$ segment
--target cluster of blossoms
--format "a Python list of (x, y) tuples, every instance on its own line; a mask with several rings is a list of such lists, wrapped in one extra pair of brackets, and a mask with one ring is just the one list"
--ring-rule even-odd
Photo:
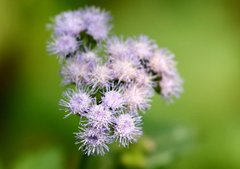
[(108, 145), (116, 141), (123, 147), (128, 147), (129, 144), (136, 142), (142, 134), (141, 125), (142, 121), (140, 113), (149, 109), (151, 98), (155, 91), (161, 94), (165, 100), (171, 101), (174, 97), (178, 97), (182, 91), (182, 81), (178, 73), (174, 59), (174, 55), (167, 50), (158, 47), (154, 41), (150, 40), (147, 36), (142, 36), (125, 39), (114, 36), (109, 36), (111, 16), (108, 13), (95, 7), (90, 7), (73, 11), (63, 12), (55, 17), (53, 21), (49, 26), (53, 31), (52, 39), (48, 44), (48, 49), (50, 53), (55, 54), (59, 57), (61, 65), (61, 70), (62, 82), (67, 88), (63, 95), (60, 104), (67, 113), (66, 117), (70, 115), (75, 115), (80, 118), (79, 130), (76, 134), (77, 143), (80, 144), (80, 148), (86, 155), (103, 155), (109, 150)]

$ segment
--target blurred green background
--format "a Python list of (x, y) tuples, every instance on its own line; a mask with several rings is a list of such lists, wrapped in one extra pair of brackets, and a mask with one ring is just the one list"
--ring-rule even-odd
[[(0, 0), (0, 107), (0, 169), (74, 169), (87, 168), (100, 169), (127, 168), (190, 169), (240, 169), (240, 1), (236, 0), (123, 0), (119, 1), (105, 0)], [(51, 17), (65, 10), (79, 8), (87, 5), (95, 5), (110, 11), (113, 16), (114, 32), (125, 37), (134, 35), (145, 34), (156, 40), (159, 46), (167, 47), (176, 54), (176, 59), (179, 63), (178, 67), (185, 81), (184, 87), (185, 91), (181, 98), (173, 104), (167, 104), (157, 95), (153, 98), (152, 107), (144, 116), (144, 135), (138, 144), (131, 145), (129, 149), (123, 149), (115, 145), (111, 146), (111, 151), (105, 157), (84, 157), (75, 143), (73, 132), (77, 132), (78, 120), (73, 117), (63, 120), (64, 113), (59, 110), (58, 101), (64, 88), (60, 87), (59, 66), (56, 58), (48, 56), (46, 49), (46, 42), (49, 38), (50, 32), (46, 31), (45, 25), (49, 22)]]

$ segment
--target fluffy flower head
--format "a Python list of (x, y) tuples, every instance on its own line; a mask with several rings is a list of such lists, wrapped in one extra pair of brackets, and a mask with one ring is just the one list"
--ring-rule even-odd
[(82, 114), (86, 112), (89, 108), (92, 103), (93, 99), (91, 98), (90, 94), (85, 91), (82, 89), (72, 90), (74, 89), (69, 89), (63, 94), (64, 98), (65, 99), (60, 100), (60, 105), (64, 107), (69, 113), (67, 116), (71, 114)]
[(125, 147), (129, 145), (129, 143), (131, 143), (136, 142), (139, 136), (141, 136), (142, 132), (140, 127), (139, 127), (141, 120), (141, 118), (140, 117), (136, 117), (132, 116), (129, 114), (122, 114), (118, 117), (117, 118), (115, 122), (117, 124), (115, 125), (114, 130), (115, 134), (121, 145)]
[(67, 11), (69, 12), (64, 12), (56, 16), (55, 19), (53, 27), (54, 29), (55, 35), (69, 35), (78, 36), (80, 33), (81, 32), (86, 29), (86, 25), (82, 17), (81, 12), (82, 11)]
[(136, 85), (131, 85), (126, 89), (124, 93), (124, 97), (126, 101), (126, 104), (131, 111), (135, 111), (139, 110), (143, 111), (149, 108), (150, 97), (152, 97), (153, 93), (152, 89), (147, 87), (139, 87)]
[(163, 76), (161, 82), (160, 80), (161, 94), (163, 97), (163, 98), (169, 101), (172, 101), (173, 96), (174, 97), (178, 98), (183, 91), (182, 84), (183, 84), (183, 80), (181, 78), (178, 74), (173, 75), (175, 76)]
[(116, 59), (125, 59), (132, 56), (133, 54), (129, 45), (129, 40), (125, 41), (123, 41), (123, 39), (117, 37), (113, 37), (107, 41), (107, 51), (111, 57), (111, 58)]
[(112, 112), (104, 107), (103, 105), (96, 105), (92, 106), (90, 110), (88, 112), (86, 116), (88, 118), (89, 122), (90, 125), (96, 128), (104, 128), (102, 127), (108, 128), (108, 125), (112, 123), (113, 119)]
[(90, 155), (103, 155), (110, 150), (109, 149), (107, 145), (108, 143), (109, 145), (110, 140), (107, 134), (103, 130), (90, 127), (89, 128), (85, 128), (76, 133), (76, 137), (77, 141), (76, 144), (80, 144), (82, 145), (78, 148), (83, 150), (85, 154)]
[(152, 58), (151, 60), (150, 58), (149, 64), (150, 68), (155, 72), (160, 75), (163, 74), (170, 75), (175, 74), (176, 70), (176, 62), (174, 60), (174, 55), (171, 53), (166, 49), (158, 49), (160, 50), (156, 50)]
[(72, 36), (68, 35), (65, 35), (58, 37), (54, 39), (53, 38), (53, 42), (50, 42), (48, 46), (49, 53), (50, 52), (54, 54), (56, 54), (62, 57), (64, 57), (68, 55), (69, 54), (73, 53), (77, 50), (79, 46), (79, 42), (77, 42), (77, 40)]
[(153, 54), (154, 50), (157, 48), (156, 44), (155, 44), (150, 40), (149, 39), (147, 36), (141, 35), (143, 36), (140, 36), (136, 39), (131, 41), (131, 47), (136, 56), (137, 56), (141, 59), (150, 59), (150, 58)]
[(78, 61), (74, 58), (70, 58), (62, 68), (61, 73), (61, 74), (63, 78), (63, 84), (67, 84), (71, 83), (78, 84), (85, 82), (89, 82), (89, 73), (91, 70), (91, 68), (88, 63), (80, 62)]
[(109, 14), (109, 13), (106, 12), (99, 9), (100, 8), (93, 7), (89, 7), (91, 8), (87, 8), (82, 11), (83, 18), (85, 22), (87, 29), (87, 33), (92, 36), (95, 40), (102, 40), (106, 39), (109, 31), (110, 31), (111, 27), (109, 24), (109, 22), (111, 18)]
[(91, 82), (95, 88), (97, 86), (103, 87), (104, 86), (108, 86), (109, 84), (109, 79), (110, 81), (112, 77), (111, 75), (111, 71), (107, 66), (103, 65), (97, 65), (93, 70), (90, 75), (91, 79)]
[(104, 97), (102, 99), (102, 104), (111, 109), (111, 110), (115, 110), (120, 109), (122, 108), (125, 101), (124, 100), (123, 96), (119, 91), (111, 90), (109, 92), (108, 90), (105, 94), (104, 92)]

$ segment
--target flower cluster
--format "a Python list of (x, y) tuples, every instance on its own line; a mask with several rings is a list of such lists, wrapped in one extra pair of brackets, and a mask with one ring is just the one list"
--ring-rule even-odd
[(149, 109), (151, 98), (155, 91), (161, 94), (165, 100), (171, 101), (174, 97), (178, 97), (182, 91), (182, 80), (177, 71), (173, 54), (165, 49), (159, 48), (154, 41), (143, 35), (136, 37), (125, 39), (108, 35), (111, 27), (110, 22), (110, 15), (106, 12), (95, 7), (89, 7), (73, 11), (63, 12), (55, 17), (53, 21), (49, 26), (53, 31), (52, 39), (48, 44), (48, 48), (49, 52), (55, 54), (60, 58), (62, 82), (67, 88), (63, 95), (60, 104), (67, 113), (66, 116), (75, 115), (79, 117), (80, 121), (79, 131), (76, 134), (77, 143), (80, 144), (80, 148), (86, 155), (103, 155), (109, 150), (108, 145), (115, 141), (124, 147), (128, 147), (130, 143), (135, 143), (142, 134), (141, 124), (142, 120), (140, 113)]

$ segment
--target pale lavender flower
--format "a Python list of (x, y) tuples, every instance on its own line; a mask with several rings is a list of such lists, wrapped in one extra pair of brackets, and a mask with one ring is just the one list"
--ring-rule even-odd
[(149, 101), (150, 103), (150, 99), (153, 95), (153, 89), (149, 87), (139, 87), (138, 85), (134, 84), (132, 85), (130, 85), (124, 92), (124, 99), (125, 97), (127, 107), (132, 111), (138, 112), (136, 111), (140, 110), (143, 111), (149, 108), (150, 106)]
[(122, 114), (117, 117), (115, 121), (114, 130), (114, 134), (116, 138), (122, 146), (126, 147), (130, 144), (128, 143), (135, 143), (140, 136), (142, 135), (142, 131), (140, 126), (141, 122), (141, 117), (139, 116), (133, 116), (129, 114), (131, 113), (125, 113), (127, 114)]
[(75, 37), (68, 35), (62, 35), (64, 36), (57, 37), (53, 39), (53, 41), (48, 44), (48, 51), (53, 54), (59, 55), (60, 57), (64, 57), (75, 52), (78, 48), (80, 43), (77, 41)]
[(157, 47), (157, 45), (151, 40), (146, 36), (142, 35), (137, 38), (131, 41), (130, 45), (132, 50), (135, 54), (137, 56), (141, 59), (145, 59), (149, 60), (152, 56), (154, 52), (154, 51)]
[(100, 22), (95, 22), (97, 23), (91, 24), (89, 25), (87, 31), (88, 34), (92, 36), (95, 40), (103, 40), (107, 38), (108, 33), (110, 29), (108, 25), (104, 25)]
[(63, 78), (63, 84), (65, 85), (70, 83), (79, 84), (84, 83), (88, 83), (89, 81), (89, 74), (91, 70), (91, 68), (88, 63), (79, 61), (75, 58), (69, 58), (66, 62), (66, 64), (62, 66), (61, 74)]
[(52, 41), (48, 44), (48, 50), (52, 53), (58, 55), (61, 59), (61, 73), (64, 85), (70, 84), (76, 89), (68, 89), (63, 95), (60, 104), (67, 113), (66, 117), (70, 115), (76, 115), (80, 120), (80, 131), (76, 134), (77, 144), (81, 144), (79, 148), (87, 155), (103, 155), (109, 151), (108, 144), (111, 144), (114, 140), (124, 147), (126, 147), (131, 143), (135, 143), (142, 134), (142, 130), (140, 126), (142, 121), (139, 115), (140, 111), (145, 112), (150, 106), (150, 102), (155, 90), (160, 92), (162, 96), (165, 100), (170, 101), (175, 97), (179, 97), (183, 89), (182, 86), (183, 81), (178, 73), (174, 59), (174, 55), (165, 49), (159, 49), (154, 41), (143, 35), (135, 38), (129, 38), (125, 39), (114, 36), (108, 37), (111, 26), (109, 13), (95, 7), (89, 7), (73, 11), (63, 12), (55, 17), (54, 22), (50, 26), (54, 32)]
[(57, 35), (68, 35), (79, 36), (80, 32), (84, 31), (86, 29), (86, 25), (82, 17), (81, 11), (67, 11), (69, 12), (64, 12), (56, 16), (54, 20), (54, 24), (52, 26), (54, 30), (56, 36)]
[(81, 52), (80, 54), (80, 52), (76, 55), (77, 59), (78, 62), (83, 63), (87, 63), (89, 67), (90, 68), (92, 69), (97, 66), (101, 59), (98, 57), (96, 52), (95, 51), (87, 50), (85, 51), (87, 52)]
[(174, 75), (177, 70), (176, 69), (176, 62), (174, 60), (174, 55), (171, 53), (166, 49), (159, 49), (157, 50), (156, 50), (153, 56), (149, 61), (149, 65), (152, 70), (159, 75), (165, 74), (166, 75)]
[(90, 83), (94, 85), (93, 86), (94, 88), (98, 86), (100, 87), (109, 86), (109, 82), (112, 78), (111, 73), (111, 71), (107, 66), (103, 65), (97, 65), (97, 66), (93, 68), (92, 72), (90, 74)]
[(122, 109), (125, 102), (123, 95), (120, 90), (110, 90), (105, 92), (103, 97), (102, 98), (102, 104), (108, 108), (110, 108), (112, 110)]
[(63, 95), (63, 99), (60, 100), (60, 105), (64, 108), (66, 112), (68, 112), (70, 113), (66, 115), (66, 117), (70, 115), (71, 114), (77, 114), (82, 115), (82, 114), (87, 112), (88, 111), (90, 106), (91, 106), (93, 102), (93, 98), (91, 98), (90, 93), (83, 89), (80, 88), (75, 90), (71, 89), (68, 89)]
[(154, 78), (156, 78), (156, 77), (152, 75), (147, 73), (144, 69), (139, 69), (137, 72), (137, 77), (135, 78), (135, 82), (138, 87), (143, 88), (141, 87), (146, 88), (144, 87), (148, 88), (151, 88), (156, 86), (156, 82), (154, 82)]
[(77, 141), (76, 144), (81, 144), (79, 148), (80, 149), (82, 149), (85, 154), (89, 156), (90, 155), (104, 155), (107, 151), (108, 153), (109, 149), (108, 145), (111, 141), (109, 136), (108, 135), (105, 130), (95, 128), (91, 127), (87, 127), (89, 128), (81, 128), (79, 132), (77, 134), (76, 132), (76, 137)]
[(162, 78), (160, 82), (159, 81), (161, 89), (161, 94), (165, 100), (172, 101), (173, 97), (174, 97), (178, 98), (183, 91), (183, 86), (182, 88), (183, 81), (180, 76), (176, 73), (175, 75), (171, 76), (162, 76)]
[(86, 116), (88, 120), (88, 124), (93, 127), (96, 128), (108, 128), (109, 126), (113, 121), (113, 116), (111, 111), (104, 106), (102, 105), (93, 105), (87, 113)]
[(129, 58), (130, 58), (129, 60), (133, 58), (131, 58), (133, 54), (130, 47), (129, 42), (130, 40), (125, 41), (121, 38), (119, 38), (115, 36), (116, 37), (113, 37), (107, 40), (107, 46), (106, 46), (108, 54), (109, 54), (111, 59), (118, 59), (123, 60), (123, 59), (125, 60)]
[(109, 22), (111, 18), (108, 12), (106, 12), (102, 10), (99, 9), (101, 8), (92, 7), (88, 7), (90, 8), (85, 8), (82, 12), (82, 16), (85, 22), (87, 29), (87, 33), (92, 36), (95, 40), (102, 40), (106, 39), (109, 31), (110, 31), (111, 27), (109, 23)]
[(112, 75), (113, 79), (117, 79), (117, 80), (126, 82), (130, 82), (136, 78), (137, 76), (137, 70), (138, 70), (140, 66), (140, 62), (134, 62), (133, 60), (125, 59), (114, 59), (116, 60), (112, 60), (108, 65), (108, 66), (111, 70)]

